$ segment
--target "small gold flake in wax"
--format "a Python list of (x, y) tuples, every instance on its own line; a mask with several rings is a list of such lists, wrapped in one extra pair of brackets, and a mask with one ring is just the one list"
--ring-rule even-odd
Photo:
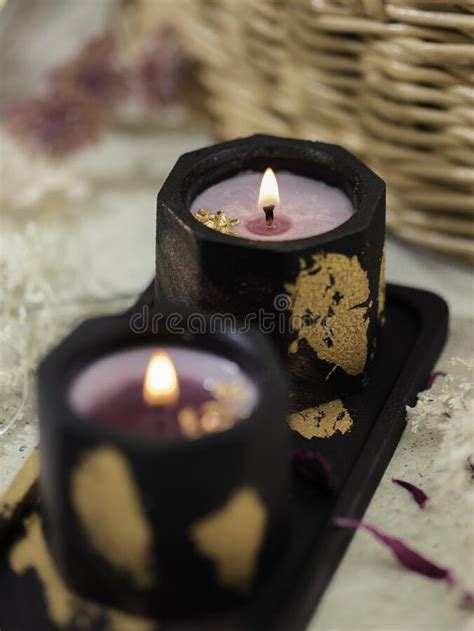
[(212, 401), (205, 403), (202, 407), (201, 426), (204, 432), (208, 433), (227, 429), (234, 424), (234, 419), (228, 407), (216, 401)]
[(179, 412), (178, 417), (178, 422), (180, 426), (182, 432), (185, 437), (192, 439), (197, 438), (201, 433), (198, 416), (196, 412), (193, 408), (189, 407), (185, 407)]
[(222, 233), (234, 236), (239, 236), (233, 230), (232, 228), (240, 223), (240, 219), (232, 219), (228, 218), (223, 210), (218, 210), (215, 214), (211, 213), (202, 207), (201, 209), (193, 215), (197, 220), (205, 225), (205, 226)]
[(236, 379), (232, 381), (222, 382), (216, 382), (211, 391), (213, 396), (217, 401), (236, 404), (240, 404), (244, 402), (246, 397), (246, 390), (245, 385), (241, 380)]
[(183, 408), (178, 414), (178, 421), (183, 435), (190, 439), (194, 439), (206, 434), (225, 430), (231, 427), (236, 420), (227, 406), (217, 401), (209, 401), (202, 404), (199, 410), (188, 407)]

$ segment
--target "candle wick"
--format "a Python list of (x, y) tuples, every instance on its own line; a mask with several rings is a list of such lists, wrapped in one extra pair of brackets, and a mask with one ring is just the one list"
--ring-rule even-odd
[(265, 219), (267, 226), (269, 230), (272, 226), (274, 219), (274, 212), (275, 206), (274, 204), (270, 204), (262, 207), (265, 214)]

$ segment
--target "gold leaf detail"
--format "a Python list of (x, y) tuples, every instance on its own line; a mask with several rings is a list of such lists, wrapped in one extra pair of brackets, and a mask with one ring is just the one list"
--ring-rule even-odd
[(233, 227), (239, 224), (240, 222), (239, 218), (234, 219), (228, 218), (223, 210), (218, 210), (214, 215), (202, 207), (199, 211), (194, 214), (195, 219), (202, 223), (207, 227), (222, 233), (237, 236), (239, 235), (233, 231)]
[(227, 503), (217, 510), (202, 518), (191, 527), (191, 538), (202, 555), (214, 561), (216, 566), (217, 580), (222, 587), (237, 591), (245, 592), (250, 588), (255, 575), (257, 559), (263, 540), (267, 519), (266, 509), (260, 497), (254, 489), (247, 487), (234, 493)]
[(247, 389), (245, 383), (239, 379), (228, 381), (216, 382), (211, 391), (212, 396), (219, 402), (231, 404), (241, 404), (245, 401), (247, 394)]
[(191, 407), (184, 407), (178, 413), (177, 418), (182, 434), (190, 439), (195, 439), (200, 437), (205, 434), (213, 433), (226, 430), (233, 426), (236, 420), (229, 407), (225, 404), (218, 401), (211, 400), (201, 404), (198, 409)]
[(11, 484), (0, 499), (0, 515), (3, 519), (8, 520), (14, 516), (15, 512), (30, 501), (32, 503), (34, 502), (39, 472), (39, 463), (37, 450), (35, 449), (28, 458), (23, 465)]
[(352, 426), (353, 420), (341, 400), (334, 400), (315, 407), (305, 409), (297, 413), (290, 415), (288, 422), (291, 429), (297, 432), (306, 439), (317, 438), (329, 438), (338, 432), (344, 434), (349, 431)]
[(11, 549), (9, 561), (14, 572), (21, 574), (31, 567), (35, 569), (41, 582), (43, 583), (45, 599), (50, 615), (54, 622), (62, 626), (68, 622), (72, 616), (74, 605), (74, 597), (64, 585), (52, 561), (43, 536), (40, 519), (38, 514), (34, 514), (25, 521), (26, 535)]
[(80, 620), (84, 622), (83, 631), (94, 627), (94, 621), (103, 625), (104, 631), (152, 631), (155, 627), (153, 622), (144, 618), (138, 618), (108, 607), (104, 607), (81, 598), (72, 593), (65, 585), (54, 564), (45, 541), (39, 515), (35, 513), (25, 520), (25, 536), (14, 544), (10, 552), (9, 559), (10, 566), (15, 573), (22, 574), (31, 568), (35, 570), (39, 580), (42, 584), (45, 603), (50, 619), (60, 628), (69, 628), (73, 621)]
[(140, 498), (135, 486), (127, 460), (118, 450), (112, 447), (103, 447), (87, 454), (80, 462), (72, 476), (71, 485), (72, 500), (82, 526), (96, 552), (100, 555), (116, 570), (129, 574), (137, 586), (144, 588), (154, 586), (154, 576), (149, 564), (152, 552), (153, 534), (142, 508)]
[(385, 273), (386, 251), (386, 247), (384, 243), (384, 245), (380, 270), (378, 290), (377, 316), (379, 319), (383, 317), (385, 308), (386, 286)]
[(367, 339), (368, 315), (370, 298), (368, 277), (356, 257), (348, 257), (341, 254), (332, 253), (312, 255), (312, 264), (308, 266), (303, 262), (295, 284), (285, 286), (292, 299), (292, 324), (299, 337), (289, 346), (289, 353), (296, 353), (300, 342), (305, 340), (319, 358), (343, 369), (347, 374), (354, 375), (362, 374), (367, 360), (368, 344)]

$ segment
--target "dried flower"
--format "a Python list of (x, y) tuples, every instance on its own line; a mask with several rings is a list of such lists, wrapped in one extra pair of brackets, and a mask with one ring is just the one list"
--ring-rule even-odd
[(103, 289), (99, 292), (95, 279), (81, 270), (82, 262), (75, 247), (67, 247), (64, 224), (46, 219), (37, 223), (29, 223), (19, 229), (13, 224), (2, 225), (2, 243), (0, 249), (0, 390), (2, 394), (0, 401), (0, 437), (21, 418), (26, 409), (33, 420), (35, 412), (31, 393), (34, 389), (33, 376), (39, 360), (57, 339), (65, 334), (74, 322), (92, 311), (97, 312), (113, 299), (117, 300), (120, 309), (124, 308), (126, 303), (120, 296), (109, 295), (105, 303)]
[(9, 114), (8, 129), (19, 141), (33, 149), (40, 150), (52, 157), (59, 157), (90, 142), (97, 141), (105, 124), (104, 113), (96, 106), (94, 101), (76, 92), (56, 92), (46, 96), (27, 99), (9, 105)]
[(424, 388), (425, 390), (429, 390), (434, 384), (439, 377), (446, 377), (446, 373), (442, 371), (438, 371), (431, 374)]
[(389, 535), (383, 532), (377, 528), (360, 520), (355, 519), (338, 517), (334, 519), (334, 524), (342, 528), (347, 528), (356, 529), (361, 528), (370, 533), (383, 544), (388, 547), (403, 566), (412, 571), (435, 580), (444, 580), (450, 585), (454, 584), (455, 580), (451, 571), (432, 562), (405, 544), (399, 539)]
[(469, 399), (474, 385), (472, 381), (455, 375), (448, 374), (444, 377), (440, 377), (435, 380), (431, 388), (420, 393), (415, 407), (411, 408), (407, 406), (407, 416), (414, 432), (416, 432), (421, 424), (429, 428), (437, 428), (444, 432), (451, 426), (450, 419), (454, 417), (457, 413), (465, 411), (466, 407), (466, 403)]
[(125, 94), (127, 87), (126, 81), (123, 71), (119, 68), (116, 60), (113, 40), (108, 34), (94, 38), (86, 43), (77, 56), (52, 71), (49, 77), (52, 90), (62, 92), (72, 92), (76, 91), (95, 100), (100, 107), (104, 108), (113, 105), (119, 98)]
[(322, 489), (330, 492), (334, 492), (336, 488), (336, 482), (330, 466), (323, 457), (307, 448), (299, 448), (293, 450), (291, 454), (291, 462), (295, 471), (303, 478), (308, 481), (319, 485)]
[(469, 456), (467, 459), (467, 466), (471, 476), (471, 480), (474, 480), (474, 458), (473, 456)]
[(226, 216), (224, 211), (219, 210), (214, 214), (210, 213), (206, 209), (202, 208), (193, 215), (198, 221), (202, 223), (207, 227), (222, 233), (234, 236), (239, 236), (231, 229), (240, 223), (240, 219), (231, 219)]
[(422, 489), (409, 482), (404, 481), (400, 479), (392, 479), (392, 482), (402, 487), (409, 491), (414, 499), (421, 509), (424, 509), (427, 501), (429, 499)]
[[(473, 382), (471, 376), (473, 363), (457, 358), (451, 361), (453, 373), (437, 379), (430, 389), (420, 393), (416, 406), (412, 408), (407, 408), (407, 416), (414, 432), (423, 427), (437, 430), (441, 435), (440, 451), (435, 463), (435, 473), (432, 497), (433, 501), (437, 501), (447, 495), (457, 494), (464, 503), (474, 505), (474, 489), (472, 484), (466, 484), (466, 480), (471, 472), (468, 459), (474, 455), (474, 424), (471, 420), (474, 416)], [(455, 374), (455, 369), (460, 367), (468, 374)], [(469, 472), (466, 476), (466, 468)]]
[(345, 528), (356, 529), (360, 528), (365, 530), (371, 534), (390, 550), (400, 563), (409, 570), (433, 580), (444, 580), (449, 587), (454, 588), (456, 594), (459, 598), (459, 604), (463, 607), (472, 607), (474, 603), (474, 593), (468, 588), (466, 588), (465, 583), (460, 577), (451, 570), (443, 567), (435, 563), (423, 556), (398, 538), (394, 537), (367, 523), (360, 520), (349, 518), (337, 517), (333, 520), (335, 525), (341, 528)]
[(33, 154), (25, 149), (13, 138), (0, 129), (0, 140), (4, 153), (8, 158), (1, 161), (0, 168), (0, 179), (2, 183), (0, 187), (0, 206), (5, 213), (6, 210), (15, 211), (35, 208), (50, 196), (59, 194), (66, 198), (81, 198), (88, 194), (88, 186), (77, 174), (73, 172), (69, 165), (52, 163), (39, 153)]
[(190, 63), (178, 41), (175, 30), (166, 26), (159, 29), (151, 35), (136, 63), (130, 73), (131, 84), (148, 107), (168, 106), (177, 102), (181, 97)]

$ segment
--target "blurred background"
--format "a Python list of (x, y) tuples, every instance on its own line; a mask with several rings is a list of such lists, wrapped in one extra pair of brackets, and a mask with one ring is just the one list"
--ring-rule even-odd
[[(155, 198), (161, 184), (180, 154), (216, 141), (259, 132), (340, 143), (367, 163), (387, 181), (388, 225), (387, 280), (437, 291), (448, 300), (452, 317), (449, 345), (440, 366), (451, 373), (448, 357), (459, 357), (463, 382), (447, 381), (440, 398), (464, 408), (473, 381), (474, 143), (474, 1), (468, 0), (67, 0), (0, 0), (0, 279), (0, 493), (38, 442), (34, 388), (35, 367), (42, 354), (77, 322), (87, 316), (127, 308), (152, 279), (154, 266)], [(319, 628), (352, 630), (357, 618), (364, 629), (378, 631), (383, 608), (385, 629), (459, 629), (466, 619), (461, 611), (445, 606), (445, 596), (437, 597), (431, 585), (400, 580), (399, 568), (387, 572), (386, 559), (360, 543), (358, 535), (319, 612)], [(474, 546), (464, 499), (457, 502), (450, 482), (445, 485), (452, 503), (422, 518), (406, 519), (405, 498), (395, 494), (390, 476), (436, 476), (435, 451), (443, 455), (442, 436), (429, 428), (424, 433), (406, 433), (369, 511), (369, 518), (418, 542), (428, 552), (449, 551), (468, 563), (467, 545)], [(465, 432), (456, 434), (463, 447), (473, 443), (472, 423), (465, 422)], [(459, 449), (445, 448), (451, 467), (459, 471)]]
[(20, 143), (34, 145), (47, 157), (67, 158), (127, 124), (156, 137), (166, 121), (168, 128), (196, 127), (198, 117), (215, 138), (230, 138), (261, 132), (329, 141), (344, 145), (370, 164), (388, 183), (389, 231), (414, 244), (472, 263), (474, 104), (472, 78), (474, 18), (473, 1), (447, 2), (440, 0), (106, 0), (63, 1), (53, 0), (4, 0), (1, 18), (2, 106), (4, 124)]

